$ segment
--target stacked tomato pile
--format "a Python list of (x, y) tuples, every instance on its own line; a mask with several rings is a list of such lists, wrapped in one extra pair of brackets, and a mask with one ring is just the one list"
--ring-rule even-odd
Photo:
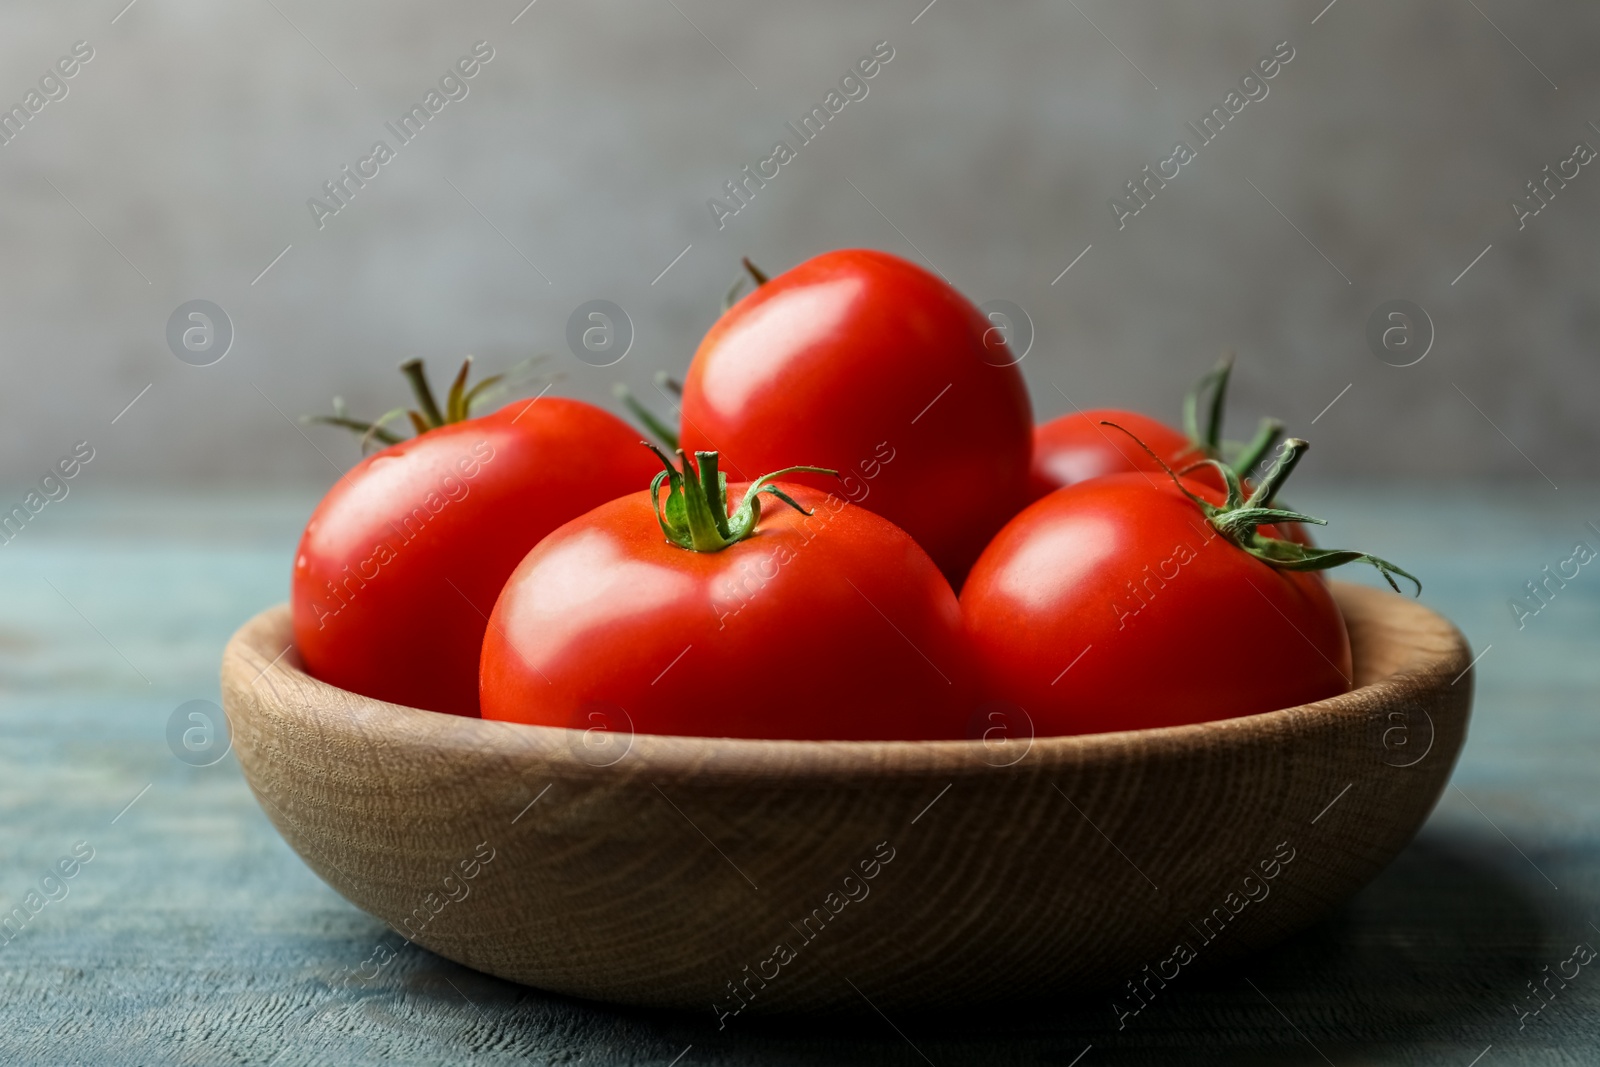
[(465, 365), (440, 408), (416, 362), (405, 366), (419, 400), (412, 439), (337, 415), (383, 447), (345, 475), (315, 510), (298, 549), (293, 582), (294, 637), (309, 672), (330, 683), (380, 699), (441, 712), (575, 728), (618, 715), (640, 733), (795, 739), (936, 739), (970, 737), (983, 709), (1019, 709), (1042, 735), (1168, 726), (1284, 708), (1345, 692), (1352, 677), (1348, 634), (1320, 570), (1355, 560), (1410, 578), (1401, 568), (1362, 553), (1313, 547), (1300, 524), (1323, 521), (1281, 508), (1273, 499), (1307, 445), (1292, 438), (1267, 462), (1280, 428), (1269, 419), (1247, 444), (1219, 439), (1228, 363), (1206, 376), (1186, 404), (1183, 432), (1134, 411), (1077, 411), (1035, 428), (1025, 385), (1000, 331), (950, 285), (910, 263), (877, 251), (829, 252), (758, 285), (724, 314), (703, 340), (681, 385), (681, 429), (648, 419), (668, 449), (647, 445), (623, 421), (580, 401), (542, 396), (473, 418), (487, 381), (469, 389)]

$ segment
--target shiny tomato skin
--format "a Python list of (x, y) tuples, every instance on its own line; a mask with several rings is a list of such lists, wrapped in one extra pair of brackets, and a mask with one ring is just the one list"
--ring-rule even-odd
[[(1059, 488), (1104, 475), (1143, 471), (1165, 476), (1158, 463), (1125, 433), (1102, 423), (1112, 422), (1134, 434), (1176, 471), (1205, 457), (1184, 433), (1148, 416), (1127, 410), (1099, 409), (1069, 413), (1035, 427), (1032, 465), (1030, 475), (1030, 501), (1037, 500)], [(1214, 472), (1203, 472), (1201, 479), (1221, 486), (1220, 478)]]
[[(975, 565), (961, 595), (963, 614), (988, 699), (1004, 700), (1025, 709), (1039, 735), (1090, 733), (1177, 725), (1254, 714), (1319, 700), (1347, 691), (1352, 668), (1349, 640), (1343, 619), (1321, 575), (1272, 568), (1216, 534), (1197, 507), (1169, 481), (1153, 485), (1138, 473), (1106, 476), (1056, 491), (1027, 508), (1001, 531)], [(1190, 480), (1187, 488), (1206, 499), (1220, 501), (1220, 493)]]
[[(892, 254), (858, 249), (824, 253), (761, 285), (726, 313), (703, 338), (684, 380), (681, 436), (686, 449), (719, 450), (730, 478), (755, 478), (768, 471), (799, 464), (837, 469), (843, 477), (846, 496), (900, 525), (922, 545), (957, 585), (991, 535), (1026, 502), (1032, 424), (1030, 404), (1022, 377), (990, 322), (967, 299), (938, 277)], [(796, 479), (826, 491), (839, 484), (818, 475)]]
[(767, 497), (755, 535), (718, 552), (695, 552), (669, 543), (658, 528), (647, 492), (609, 502), (551, 534), (528, 555), (504, 586), (485, 640), (481, 668), (481, 702), (484, 718), (587, 729), (597, 708), (605, 728), (653, 734), (802, 739), (916, 739), (962, 737), (974, 690), (957, 600), (931, 559), (907, 534), (874, 513), (828, 494), (783, 481), (782, 486), (815, 513), (809, 519)]
[(477, 716), (477, 669), (486, 619), (505, 580), (529, 549), (551, 530), (600, 503), (647, 485), (661, 464), (641, 445), (638, 433), (610, 414), (581, 401), (547, 397), (511, 404), (490, 415), (441, 427), (373, 454), (352, 468), (323, 498), (308, 523), (296, 554), (291, 596), (295, 643), (309, 674), (342, 688), (398, 704), (467, 716)]

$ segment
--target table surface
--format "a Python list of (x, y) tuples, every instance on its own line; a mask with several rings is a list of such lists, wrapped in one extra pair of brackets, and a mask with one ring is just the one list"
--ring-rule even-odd
[[(167, 741), (169, 718), (186, 700), (218, 700), (217, 665), (225, 638), (251, 614), (285, 598), (291, 549), (316, 493), (74, 494), (53, 504), (0, 552), (0, 916), (54, 894), (0, 952), (0, 1062), (64, 1064), (572, 1063), (605, 1064), (1122, 1064), (1548, 1065), (1600, 1063), (1600, 967), (1584, 967), (1545, 1004), (1529, 991), (1584, 943), (1600, 947), (1600, 716), (1600, 572), (1586, 567), (1520, 628), (1508, 602), (1545, 567), (1569, 559), (1578, 540), (1600, 549), (1600, 493), (1588, 486), (1400, 486), (1373, 493), (1312, 485), (1295, 504), (1336, 520), (1324, 543), (1354, 544), (1402, 563), (1425, 579), (1424, 601), (1456, 620), (1481, 655), (1472, 731), (1451, 785), (1414, 844), (1333, 919), (1232, 969), (1187, 973), (1120, 1032), (1106, 997), (840, 1026), (738, 1022), (719, 1032), (712, 1017), (614, 1008), (504, 983), (414, 948), (325, 886), (280, 839), (253, 799), (231, 754), (204, 768), (180, 762)], [(374, 983), (353, 992), (334, 983), (382, 945), (399, 952)], [(75, 848), (94, 856), (62, 883), (44, 880)]]

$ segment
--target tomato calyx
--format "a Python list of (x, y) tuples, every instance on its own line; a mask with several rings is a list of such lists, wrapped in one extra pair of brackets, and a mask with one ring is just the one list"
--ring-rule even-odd
[[(700, 552), (719, 552), (753, 535), (760, 517), (760, 495), (770, 494), (806, 516), (813, 514), (770, 481), (790, 473), (813, 473), (838, 477), (838, 471), (812, 466), (792, 466), (762, 476), (750, 485), (732, 516), (728, 515), (727, 476), (718, 469), (719, 455), (716, 451), (696, 451), (693, 465), (681, 448), (676, 450), (682, 470), (656, 446), (643, 441), (667, 468), (655, 475), (650, 487), (651, 501), (662, 532), (670, 542), (682, 548)], [(664, 481), (669, 486), (664, 507), (661, 501), (660, 489)]]
[[(1265, 417), (1260, 421), (1256, 434), (1247, 442), (1225, 441), (1222, 437), (1225, 402), (1235, 358), (1233, 352), (1225, 352), (1213, 369), (1201, 377), (1185, 396), (1183, 407), (1183, 427), (1194, 449), (1210, 460), (1223, 460), (1230, 453), (1233, 457), (1228, 464), (1241, 479), (1263, 459), (1284, 429), (1283, 424), (1275, 418)], [(1206, 421), (1203, 431), (1200, 425), (1200, 412), (1204, 405)]]
[(744, 290), (748, 281), (753, 281), (756, 288), (766, 284), (769, 280), (769, 276), (752, 262), (749, 257), (742, 257), (741, 262), (745, 272), (737, 275), (724, 296), (723, 303), (724, 312), (732, 308), (744, 294)]
[[(467, 384), (474, 358), (469, 354), (464, 360), (447, 394), (445, 406), (441, 409), (425, 373), (423, 359), (410, 359), (398, 367), (410, 385), (418, 407), (412, 409), (398, 407), (369, 422), (351, 416), (341, 396), (333, 399), (333, 416), (302, 416), (301, 422), (338, 426), (359, 433), (363, 454), (374, 441), (386, 446), (399, 443), (403, 438), (386, 425), (403, 416), (407, 416), (417, 436), (437, 428), (469, 419), (475, 406), (509, 378), (510, 374), (497, 374), (481, 380), (469, 388)], [(514, 372), (533, 365), (536, 359), (518, 365)]]
[[(1103, 423), (1127, 433), (1158, 462), (1180, 491), (1201, 510), (1209, 524), (1228, 541), (1270, 566), (1289, 571), (1319, 571), (1359, 561), (1373, 565), (1396, 592), (1401, 591), (1393, 576), (1397, 574), (1414, 583), (1416, 595), (1420, 596), (1421, 580), (1396, 564), (1370, 554), (1353, 550), (1318, 548), (1261, 534), (1258, 527), (1286, 521), (1327, 525), (1327, 520), (1271, 506), (1271, 501), (1310, 446), (1304, 439), (1290, 438), (1284, 442), (1271, 468), (1246, 498), (1239, 475), (1227, 464), (1215, 459), (1204, 459), (1175, 472), (1136, 436), (1111, 421)], [(1223, 505), (1215, 505), (1194, 493), (1184, 484), (1181, 475), (1207, 465), (1217, 470), (1226, 484), (1226, 497)]]

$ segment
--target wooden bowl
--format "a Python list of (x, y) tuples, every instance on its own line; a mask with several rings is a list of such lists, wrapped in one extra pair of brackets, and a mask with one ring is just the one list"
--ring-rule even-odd
[(1103, 735), (926, 742), (792, 742), (595, 733), (460, 718), (388, 704), (325, 685), (299, 669), (286, 606), (264, 611), (235, 634), (223, 655), (223, 693), (239, 763), (271, 821), (314, 871), (355, 904), (440, 956), (510, 980), (587, 998), (718, 1012), (892, 1011), (1103, 989), (1131, 1009), (1130, 981), (1148, 994), (1181, 971), (1256, 950), (1328, 914), (1374, 876), (1412, 837), (1440, 795), (1464, 739), (1472, 692), (1468, 644), (1447, 620), (1391, 592), (1333, 582), (1352, 637), (1357, 689), (1324, 702), (1226, 721)]

